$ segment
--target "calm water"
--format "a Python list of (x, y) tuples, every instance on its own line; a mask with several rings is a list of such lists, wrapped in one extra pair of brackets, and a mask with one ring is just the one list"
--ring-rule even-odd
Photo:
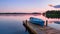
[(24, 16), (19, 15), (21, 16), (13, 16), (9, 15), (11, 16), (0, 16), (0, 34), (29, 34), (28, 31), (27, 32), (23, 25), (22, 20), (23, 19), (25, 18), (21, 18)]
[[(22, 20), (23, 21), (27, 19), (28, 21), (30, 17), (33, 17), (40, 18), (45, 21), (47, 20), (50, 21), (60, 21), (60, 19), (49, 19), (41, 15), (0, 15), (0, 34), (29, 34), (27, 30), (26, 32), (25, 26), (24, 28)], [(49, 25), (47, 25), (56, 29), (60, 30), (59, 27), (60, 29), (60, 24), (57, 24), (53, 22), (49, 22)], [(58, 26), (58, 27), (57, 28), (57, 26)]]

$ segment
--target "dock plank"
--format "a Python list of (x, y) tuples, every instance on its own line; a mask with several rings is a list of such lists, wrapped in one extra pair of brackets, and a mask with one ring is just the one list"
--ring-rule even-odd
[(33, 24), (28, 21), (24, 21), (24, 24), (29, 28), (31, 28), (29, 29), (33, 32), (31, 33), (38, 34), (60, 34), (60, 31), (57, 30), (48, 26), (46, 27), (47, 26), (42, 27), (39, 25)]

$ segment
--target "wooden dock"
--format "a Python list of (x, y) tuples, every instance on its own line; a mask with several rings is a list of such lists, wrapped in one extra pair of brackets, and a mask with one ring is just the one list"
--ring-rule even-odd
[(30, 31), (30, 34), (60, 34), (60, 31), (59, 31), (48, 26), (46, 27), (47, 26), (42, 27), (38, 25), (30, 23), (29, 21), (23, 21), (24, 26)]

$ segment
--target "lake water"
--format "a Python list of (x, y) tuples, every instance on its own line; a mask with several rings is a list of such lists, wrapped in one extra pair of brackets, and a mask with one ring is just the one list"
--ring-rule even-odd
[[(28, 21), (30, 17), (35, 17), (41, 19), (45, 21), (48, 20), (49, 22), (48, 26), (52, 27), (58, 30), (60, 30), (59, 27), (60, 29), (60, 24), (57, 24), (50, 21), (60, 21), (60, 19), (50, 19), (52, 18), (49, 19), (41, 15), (26, 15), (22, 14), (24, 15), (0, 15), (0, 34), (29, 34), (28, 30), (27, 32), (26, 30), (24, 26), (23, 27), (23, 22), (21, 22), (27, 19)], [(57, 26), (58, 26), (58, 27), (57, 28)]]

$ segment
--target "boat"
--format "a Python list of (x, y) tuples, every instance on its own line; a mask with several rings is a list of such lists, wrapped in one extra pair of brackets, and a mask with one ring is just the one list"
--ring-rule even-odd
[(41, 19), (33, 17), (30, 17), (29, 20), (30, 23), (37, 24), (41, 26), (44, 26), (44, 21)]

